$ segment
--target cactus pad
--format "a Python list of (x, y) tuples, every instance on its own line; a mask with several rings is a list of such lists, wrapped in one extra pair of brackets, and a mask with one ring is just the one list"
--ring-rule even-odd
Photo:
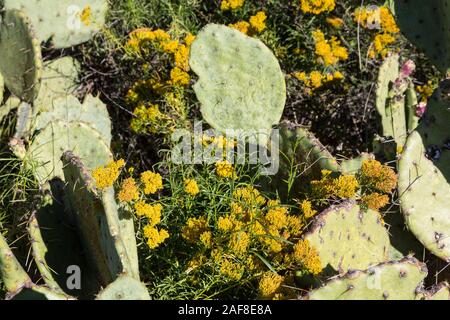
[(47, 111), (52, 105), (53, 100), (57, 97), (70, 95), (74, 92), (77, 86), (76, 82), (78, 77), (79, 66), (78, 62), (71, 57), (66, 57), (51, 61), (44, 66), (39, 94), (38, 95), (34, 102), (35, 112), (41, 111)]
[(448, 129), (448, 124), (450, 120), (450, 80), (445, 80), (434, 93), (428, 104), (427, 111), (418, 127), (409, 137), (399, 162), (399, 192), (402, 210), (407, 226), (422, 244), (435, 255), (448, 262), (450, 261), (450, 222), (448, 218), (450, 214), (450, 152), (449, 148), (450, 136)]
[(398, 25), (407, 38), (418, 47), (423, 50), (436, 67), (444, 74), (447, 72), (450, 66), (450, 33), (449, 28), (450, 24), (449, 5), (449, 0), (443, 0), (425, 1), (421, 0), (394, 0), (397, 20)]
[[(139, 272), (136, 270), (137, 262), (131, 262), (129, 256), (133, 257), (137, 257), (136, 247), (135, 242), (133, 248), (126, 245), (122, 237), (125, 230), (121, 229), (121, 224), (120, 220), (125, 218), (119, 216), (117, 205), (115, 201), (114, 192), (113, 188), (108, 188), (102, 191), (98, 190), (94, 187), (94, 183), (88, 171), (83, 165), (78, 157), (74, 156), (71, 152), (65, 152), (62, 158), (64, 165), (64, 173), (66, 181), (68, 185), (67, 192), (67, 197), (69, 206), (77, 218), (82, 239), (87, 244), (90, 251), (91, 258), (97, 267), (100, 275), (106, 284), (110, 283), (121, 273), (125, 272), (139, 280)], [(134, 228), (131, 235), (134, 237)]]
[[(16, 96), (27, 102), (32, 103), (38, 93), (42, 71), (42, 63), (41, 52), (39, 43), (34, 37), (34, 31), (28, 18), (21, 12), (17, 10), (8, 10), (4, 13), (0, 28), (0, 57), (0, 72), (2, 73), (6, 87)], [(48, 9), (44, 11), (48, 13)]]
[(86, 166), (90, 169), (105, 165), (111, 161), (112, 157), (109, 147), (104, 141), (104, 137), (97, 131), (88, 125), (81, 123), (73, 122), (67, 123), (60, 121), (55, 121), (48, 124), (36, 137), (33, 141), (28, 151), (34, 165), (37, 164), (36, 173), (38, 180), (42, 183), (54, 177), (63, 178), (62, 165), (60, 159), (63, 152), (70, 150), (78, 154), (85, 162)]
[(4, 79), (2, 75), (1, 74), (0, 72), (0, 106), (3, 102), (4, 88)]
[(421, 288), (422, 282), (427, 275), (426, 266), (415, 259), (409, 257), (396, 262), (387, 262), (372, 267), (364, 271), (355, 271), (330, 281), (324, 286), (309, 293), (308, 298), (311, 300), (412, 300), (416, 299), (416, 292)]
[(77, 98), (71, 95), (66, 96), (53, 99), (48, 110), (40, 113), (36, 120), (35, 127), (36, 130), (41, 130), (53, 122), (60, 121), (68, 124), (71, 123), (82, 123), (90, 127), (99, 133), (102, 140), (106, 145), (110, 145), (111, 141), (111, 123), (106, 106), (97, 98), (90, 95), (87, 95), (82, 105)]
[(79, 0), (75, 1), (59, 0), (4, 0), (4, 5), (5, 9), (19, 9), (29, 16), (31, 21), (35, 27), (39, 41), (43, 42), (51, 40), (54, 46), (59, 49), (73, 46), (84, 42), (90, 40), (95, 33), (104, 25), (108, 4), (107, 0)]
[(380, 220), (380, 216), (377, 212), (370, 210), (364, 211), (353, 201), (347, 201), (340, 205), (331, 207), (316, 217), (310, 231), (304, 235), (311, 245), (317, 249), (323, 268), (326, 268), (329, 264), (334, 270), (344, 273), (351, 269), (363, 270), (371, 265), (386, 261), (388, 258), (388, 251), (390, 246), (388, 233)]
[(111, 284), (102, 291), (101, 291), (97, 297), (97, 300), (151, 300), (147, 289), (145, 285), (133, 278), (129, 277), (125, 275), (121, 275)]
[(222, 25), (208, 24), (198, 35), (191, 48), (190, 65), (199, 78), (194, 87), (197, 97), (201, 104), (201, 111), (204, 118), (211, 126), (224, 133), (227, 129), (252, 130), (265, 133), (269, 133), (272, 126), (278, 124), (283, 111), (286, 99), (286, 86), (284, 76), (277, 60), (274, 55), (261, 41), (247, 36), (238, 31)]

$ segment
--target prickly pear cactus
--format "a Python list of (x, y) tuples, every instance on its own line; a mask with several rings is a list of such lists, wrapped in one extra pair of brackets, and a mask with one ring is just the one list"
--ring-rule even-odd
[[(97, 267), (100, 276), (105, 284), (110, 284), (120, 273), (125, 273), (138, 280), (139, 274), (137, 256), (137, 249), (134, 234), (134, 228), (123, 228), (123, 224), (133, 224), (132, 217), (119, 216), (117, 205), (115, 201), (114, 191), (111, 187), (104, 190), (96, 190), (94, 182), (87, 169), (81, 162), (79, 158), (75, 156), (70, 152), (65, 152), (62, 157), (65, 178), (68, 185), (67, 194), (68, 204), (77, 219), (81, 236), (89, 252), (91, 259)], [(132, 235), (124, 235), (131, 230)], [(127, 242), (123, 238), (127, 236)]]
[(446, 282), (442, 282), (444, 283), (440, 283), (429, 290), (421, 290), (418, 294), (417, 299), (420, 300), (450, 300), (450, 287), (448, 283)]
[(37, 32), (37, 37), (40, 42), (51, 40), (54, 46), (59, 49), (73, 46), (82, 43), (91, 39), (93, 35), (103, 27), (108, 6), (107, 0), (79, 0), (75, 1), (61, 0), (4, 0), (4, 9), (18, 9), (28, 15)]
[(440, 71), (445, 74), (448, 70), (450, 66), (450, 33), (449, 29), (450, 23), (450, 16), (449, 12), (450, 4), (449, 0), (436, 0), (432, 1), (414, 0), (394, 0), (397, 22), (401, 30), (411, 42), (424, 51), (429, 58)]
[(53, 100), (59, 97), (64, 97), (73, 94), (77, 86), (77, 81), (79, 69), (79, 63), (71, 57), (63, 57), (49, 62), (44, 65), (40, 89), (37, 97), (34, 102), (34, 113), (47, 111), (52, 108)]
[(387, 104), (389, 96), (390, 87), (393, 82), (398, 78), (400, 65), (399, 62), (399, 55), (391, 55), (384, 60), (379, 70), (377, 85), (376, 98), (376, 108), (381, 118), (381, 124), (383, 131), (383, 136), (388, 137), (395, 137), (392, 129), (392, 119), (388, 116), (387, 111), (388, 107)]
[(413, 258), (409, 257), (399, 261), (387, 262), (371, 267), (364, 271), (354, 271), (328, 282), (325, 286), (310, 292), (307, 298), (311, 300), (416, 300), (416, 294), (421, 287), (423, 281), (427, 274), (426, 265)]
[(106, 106), (97, 98), (90, 96), (86, 97), (82, 106), (76, 97), (70, 96), (64, 97), (53, 100), (52, 109), (39, 115), (36, 120), (35, 129), (41, 130), (35, 138), (27, 152), (28, 158), (30, 165), (38, 165), (36, 169), (36, 174), (38, 179), (42, 183), (56, 176), (63, 179), (62, 166), (60, 159), (63, 152), (70, 150), (79, 155), (89, 169), (93, 169), (106, 164), (111, 161), (112, 157), (109, 147), (111, 139), (111, 125)]
[(450, 174), (450, 134), (448, 128), (448, 124), (450, 120), (450, 80), (445, 80), (434, 93), (428, 104), (427, 111), (417, 129), (409, 137), (399, 163), (399, 192), (401, 207), (407, 226), (422, 244), (434, 254), (448, 262), (450, 261), (450, 223), (449, 219), (450, 213), (450, 186), (449, 182)]
[(36, 299), (55, 300), (67, 300), (72, 298), (70, 296), (56, 292), (45, 286), (38, 286), (33, 283), (19, 262), (14, 255), (11, 249), (8, 245), (5, 239), (0, 232), (0, 274), (2, 277), (3, 282), (7, 291), (7, 299), (31, 299), (38, 300)]
[(121, 275), (111, 284), (98, 294), (96, 300), (151, 300), (147, 289), (145, 285), (135, 279), (125, 275)]
[(388, 233), (381, 222), (379, 213), (371, 210), (364, 211), (353, 201), (347, 201), (340, 205), (331, 207), (316, 217), (309, 232), (305, 234), (304, 238), (308, 240), (311, 245), (317, 249), (323, 268), (325, 268), (329, 265), (335, 270), (344, 273), (351, 269), (363, 270), (371, 265), (386, 261), (388, 258), (388, 252), (390, 245)]
[(31, 23), (25, 14), (17, 10), (7, 10), (3, 15), (0, 27), (0, 56), (2, 57), (0, 61), (0, 72), (2, 73), (6, 87), (16, 96), (27, 102), (32, 103), (39, 91), (42, 68), (42, 60), (39, 42), (35, 37)]
[(238, 31), (222, 25), (208, 24), (198, 35), (191, 48), (189, 65), (199, 78), (194, 87), (197, 97), (201, 104), (201, 111), (205, 121), (218, 130), (224, 132), (228, 129), (251, 130), (262, 132), (266, 137), (259, 141), (263, 144), (266, 142), (271, 128), (279, 122), (283, 111), (286, 99), (286, 86), (284, 76), (277, 60), (274, 55), (261, 41), (247, 36)]

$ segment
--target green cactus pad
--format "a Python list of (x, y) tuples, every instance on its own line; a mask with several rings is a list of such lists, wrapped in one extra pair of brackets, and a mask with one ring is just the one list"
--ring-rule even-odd
[(1, 73), (0, 74), (0, 106), (3, 102), (4, 88), (4, 79)]
[(99, 132), (101, 138), (106, 145), (110, 145), (111, 141), (111, 123), (106, 106), (102, 103), (100, 99), (89, 95), (87, 95), (82, 105), (77, 98), (71, 95), (66, 96), (53, 99), (52, 103), (47, 111), (41, 112), (37, 118), (34, 126), (36, 130), (41, 130), (53, 122), (58, 121), (66, 123), (83, 123)]
[(450, 261), (450, 200), (450, 151), (448, 147), (450, 136), (447, 125), (450, 121), (450, 101), (449, 97), (450, 91), (450, 80), (445, 80), (434, 93), (427, 106), (427, 111), (417, 129), (409, 137), (399, 162), (399, 181), (398, 186), (402, 210), (407, 226), (422, 244), (435, 255), (448, 262)]
[(388, 233), (381, 222), (379, 213), (371, 210), (364, 211), (353, 201), (347, 201), (340, 205), (331, 207), (323, 212), (315, 218), (310, 231), (303, 236), (318, 252), (323, 268), (325, 268), (329, 265), (335, 270), (342, 274), (352, 269), (363, 270), (374, 264), (387, 261), (389, 248), (390, 246)]
[(137, 252), (131, 252), (137, 250), (135, 243), (133, 248), (126, 246), (125, 242), (122, 237), (122, 233), (129, 230), (122, 230), (120, 219), (124, 219), (124, 217), (119, 217), (118, 209), (115, 200), (114, 191), (111, 187), (104, 190), (97, 190), (94, 185), (94, 182), (87, 169), (83, 165), (78, 157), (74, 156), (72, 152), (65, 152), (62, 158), (64, 165), (64, 173), (67, 184), (67, 197), (69, 206), (73, 212), (77, 219), (82, 238), (90, 250), (91, 259), (97, 267), (99, 274), (107, 285), (110, 283), (121, 273), (125, 272), (139, 280), (139, 272), (134, 267), (137, 263), (133, 264), (128, 256), (137, 257)]
[(449, 5), (449, 0), (443, 0), (425, 1), (421, 0), (394, 0), (397, 22), (403, 34), (413, 43), (418, 47), (422, 49), (435, 66), (444, 74), (447, 72), (450, 66), (450, 35), (449, 28), (450, 24)]
[(443, 282), (436, 285), (429, 290), (420, 290), (416, 298), (418, 300), (450, 300), (450, 287), (448, 283), (447, 282)]
[(41, 84), (38, 96), (37, 97), (34, 102), (35, 110), (36, 113), (50, 110), (54, 99), (57, 97), (73, 94), (77, 86), (77, 81), (79, 69), (79, 63), (71, 57), (64, 57), (59, 59), (53, 60), (48, 63), (44, 66)]
[[(278, 124), (283, 111), (286, 99), (286, 86), (284, 76), (277, 60), (272, 52), (259, 40), (251, 38), (236, 30), (222, 25), (208, 24), (198, 35), (191, 48), (189, 65), (199, 78), (194, 87), (197, 97), (201, 104), (201, 111), (204, 118), (212, 127), (224, 133), (227, 129), (252, 130), (268, 134), (273, 125)], [(266, 141), (260, 141), (263, 145)]]
[(392, 119), (388, 116), (387, 111), (387, 103), (389, 99), (389, 92), (391, 88), (391, 84), (398, 78), (400, 65), (399, 62), (399, 55), (391, 55), (384, 60), (380, 68), (378, 78), (377, 84), (376, 99), (376, 108), (381, 118), (381, 123), (383, 131), (383, 136), (388, 137), (393, 137), (392, 124)]
[(387, 262), (372, 267), (364, 271), (355, 271), (330, 281), (324, 286), (309, 293), (308, 299), (313, 300), (415, 300), (417, 292), (421, 288), (422, 282), (427, 274), (426, 265), (413, 258), (409, 257), (396, 262)]
[(42, 63), (41, 52), (39, 43), (34, 37), (34, 32), (30, 22), (26, 16), (21, 12), (17, 10), (8, 10), (4, 13), (0, 28), (0, 72), (2, 73), (6, 87), (16, 96), (27, 102), (32, 103), (39, 92), (40, 82), (42, 71)]
[(89, 125), (79, 122), (73, 122), (67, 123), (60, 121), (55, 121), (50, 123), (36, 136), (27, 152), (30, 160), (30, 165), (37, 165), (36, 174), (38, 180), (42, 183), (56, 177), (63, 179), (62, 164), (60, 159), (63, 152), (70, 150), (78, 154), (84, 161), (87, 168), (92, 169), (105, 165), (113, 159), (108, 145), (104, 141), (103, 135)]
[[(103, 27), (108, 6), (107, 0), (79, 0), (75, 1), (61, 0), (4, 0), (4, 9), (19, 9), (29, 16), (31, 21), (36, 29), (38, 39), (43, 42), (51, 40), (54, 46), (59, 49), (73, 46), (82, 43), (91, 39), (93, 35)], [(86, 15), (86, 20), (82, 21), (83, 11)], [(90, 15), (87, 14), (90, 9)]]
[(122, 275), (97, 295), (97, 300), (151, 300), (147, 289), (145, 285), (133, 278), (129, 277), (125, 275)]

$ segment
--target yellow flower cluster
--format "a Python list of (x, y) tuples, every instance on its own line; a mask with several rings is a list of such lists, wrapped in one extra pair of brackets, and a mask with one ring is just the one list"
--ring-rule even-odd
[(334, 10), (335, 6), (335, 0), (301, 0), (301, 10), (305, 13), (311, 13), (316, 15), (321, 13), (324, 12), (330, 12)]
[(348, 60), (348, 52), (346, 48), (342, 46), (339, 40), (334, 36), (331, 39), (327, 40), (323, 32), (319, 30), (313, 31), (313, 36), (315, 43), (315, 52), (318, 57), (318, 61), (326, 66), (335, 65), (341, 60)]
[(341, 175), (335, 179), (331, 175), (332, 172), (328, 170), (322, 170), (322, 176), (321, 180), (315, 180), (311, 181), (311, 187), (313, 196), (319, 199), (330, 199), (335, 198), (346, 199), (355, 197), (357, 192), (359, 188), (359, 184), (357, 178), (352, 175)]
[(144, 185), (144, 192), (146, 195), (150, 194), (154, 194), (159, 191), (163, 189), (162, 178), (160, 174), (152, 172), (153, 171), (146, 171), (142, 173), (141, 174), (141, 178), (140, 176), (141, 181)]
[(161, 29), (153, 30), (146, 28), (141, 28), (130, 33), (126, 47), (132, 52), (141, 54), (143, 50), (145, 51), (149, 45), (158, 50), (172, 55), (174, 60), (174, 66), (170, 73), (171, 80), (167, 83), (177, 86), (185, 86), (189, 84), (190, 78), (188, 71), (190, 70), (188, 60), (189, 58), (190, 46), (196, 37), (191, 34), (186, 35), (184, 39), (184, 44), (180, 43), (180, 41), (171, 37), (168, 33)]
[(320, 259), (319, 255), (314, 247), (310, 246), (308, 240), (299, 240), (294, 246), (293, 257), (295, 261), (299, 263), (310, 273), (314, 275), (318, 275), (323, 269)]
[(122, 159), (110, 162), (107, 166), (97, 168), (93, 171), (92, 175), (95, 181), (97, 189), (104, 189), (113, 186), (114, 182), (118, 179), (121, 170), (125, 165), (125, 161)]
[(143, 232), (145, 238), (147, 238), (147, 244), (151, 249), (155, 249), (156, 248), (160, 245), (169, 237), (169, 233), (164, 229), (159, 230), (152, 226), (148, 225), (144, 227)]
[(382, 208), (386, 206), (389, 202), (389, 197), (386, 195), (375, 192), (367, 195), (364, 195), (361, 200), (364, 206), (370, 209), (377, 211)]
[(361, 184), (363, 184), (367, 187), (386, 193), (390, 193), (396, 187), (397, 183), (397, 176), (393, 169), (385, 165), (383, 165), (379, 162), (375, 160), (365, 160), (362, 165), (360, 174), (360, 178)]
[(216, 169), (216, 173), (219, 177), (224, 178), (235, 178), (236, 175), (235, 170), (233, 166), (229, 161), (225, 160), (217, 162), (216, 163), (215, 165)]
[(267, 28), (266, 23), (266, 21), (267, 17), (265, 12), (261, 11), (255, 15), (250, 17), (249, 22), (243, 20), (233, 24), (229, 24), (229, 27), (233, 28), (247, 35), (253, 36), (254, 35), (262, 32)]
[(335, 17), (330, 17), (326, 19), (326, 22), (330, 25), (335, 28), (340, 28), (344, 23), (344, 22), (341, 18)]
[(141, 217), (145, 217), (148, 219), (148, 223), (149, 225), (154, 226), (159, 223), (160, 223), (161, 220), (162, 206), (161, 204), (157, 204), (151, 205), (142, 201), (138, 201), (134, 206), (135, 211), (137, 216)]
[(272, 272), (267, 272), (265, 273), (264, 273), (259, 282), (259, 283), (258, 287), (261, 298), (266, 299), (272, 299), (277, 291), (278, 291), (280, 287), (283, 282), (284, 278), (276, 273)]
[(341, 72), (337, 71), (333, 73), (322, 74), (321, 72), (317, 71), (312, 71), (309, 75), (304, 72), (294, 72), (294, 77), (301, 81), (308, 87), (313, 89), (317, 89), (328, 83), (335, 81), (340, 81), (345, 77)]
[(419, 95), (420, 93), (421, 99), (421, 101), (426, 103), (428, 100), (432, 95), (437, 86), (430, 80), (426, 84), (422, 86), (420, 85), (416, 86), (416, 90)]
[(91, 24), (91, 20), (92, 10), (90, 6), (88, 5), (81, 11), (80, 16), (80, 21), (86, 26), (90, 26)]
[(135, 181), (134, 178), (130, 177), (130, 178), (125, 179), (122, 183), (120, 191), (119, 190), (118, 198), (120, 202), (130, 202), (139, 198), (139, 191)]
[(148, 133), (146, 132), (154, 133), (158, 132), (158, 125), (163, 115), (160, 111), (158, 105), (154, 105), (146, 106), (142, 104), (135, 108), (133, 114), (133, 118), (131, 121), (131, 128), (134, 132), (139, 133)]
[(313, 209), (311, 201), (307, 200), (303, 200), (300, 204), (300, 208), (302, 213), (305, 218), (305, 219), (309, 219), (313, 217), (318, 213), (317, 211)]
[(208, 223), (205, 217), (201, 217), (197, 218), (189, 218), (185, 225), (182, 229), (182, 237), (188, 241), (194, 243), (198, 241), (202, 235), (203, 234), (210, 231), (209, 228)]
[(389, 46), (395, 43), (396, 39), (395, 35), (400, 32), (393, 16), (388, 7), (383, 6), (381, 7), (365, 7), (357, 8), (354, 13), (354, 20), (363, 27), (367, 29), (378, 29), (379, 32), (375, 35), (373, 42), (373, 47), (369, 51), (369, 57), (374, 58), (379, 55), (384, 58), (389, 53)]
[(241, 279), (244, 272), (244, 267), (242, 264), (234, 262), (231, 259), (225, 258), (220, 260), (220, 273), (229, 279), (237, 281)]
[(184, 188), (186, 193), (190, 194), (192, 196), (196, 196), (200, 191), (197, 182), (193, 179), (185, 179), (184, 184)]
[(233, 10), (240, 8), (244, 5), (244, 0), (222, 0), (221, 5), (221, 9), (222, 11)]
[(231, 251), (232, 252), (237, 256), (243, 255), (243, 254), (247, 253), (248, 248), (250, 244), (250, 237), (248, 233), (243, 231), (240, 231), (233, 233), (230, 238), (229, 244), (228, 246)]

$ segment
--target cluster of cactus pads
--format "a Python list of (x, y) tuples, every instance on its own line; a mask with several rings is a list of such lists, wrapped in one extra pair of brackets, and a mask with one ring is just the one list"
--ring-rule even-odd
[[(110, 149), (111, 137), (111, 123), (106, 106), (96, 97), (86, 94), (82, 104), (76, 95), (79, 67), (77, 62), (70, 56), (44, 62), (41, 55), (41, 43), (50, 42), (56, 48), (70, 47), (90, 39), (103, 25), (107, 8), (107, 1), (91, 0), (70, 1), (42, 0), (11, 1), (7, 0), (1, 2), (3, 7), (0, 29), (0, 95), (1, 101), (0, 114), (1, 118), (16, 110), (16, 131), (10, 142), (11, 149), (23, 161), (23, 165), (34, 169), (43, 190), (51, 196), (31, 215), (28, 226), (28, 233), (32, 246), (32, 253), (43, 284), (35, 284), (16, 258), (4, 237), (0, 233), (0, 271), (4, 285), (8, 292), (7, 298), (13, 299), (149, 299), (147, 288), (140, 282), (136, 241), (132, 217), (118, 208), (112, 188), (97, 190), (90, 175), (92, 169), (106, 164), (113, 159)], [(71, 268), (80, 268), (80, 284), (73, 286), (68, 285)]]

